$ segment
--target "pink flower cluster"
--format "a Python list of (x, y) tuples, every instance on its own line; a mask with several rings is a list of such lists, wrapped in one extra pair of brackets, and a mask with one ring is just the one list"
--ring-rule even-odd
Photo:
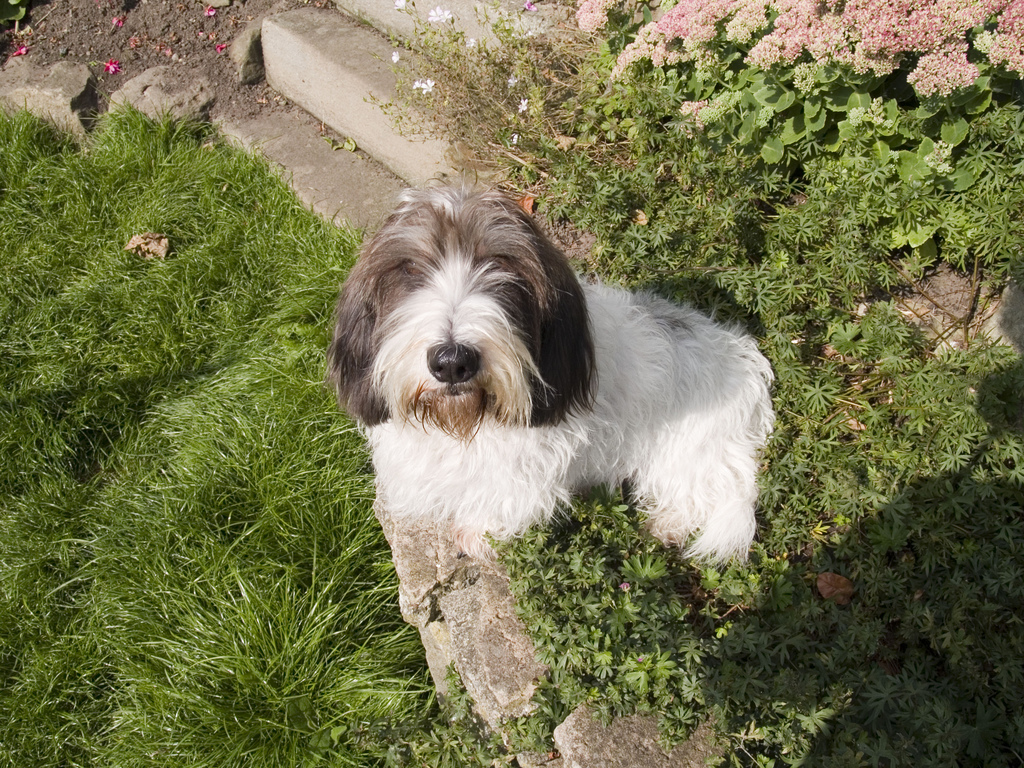
[[(689, 60), (699, 67), (713, 57), (715, 45), (727, 40), (747, 49), (746, 63), (764, 69), (781, 64), (805, 63), (846, 65), (861, 73), (889, 74), (914, 56), (917, 63), (907, 77), (920, 95), (947, 94), (971, 84), (980, 72), (968, 58), (969, 41), (977, 37), (975, 49), (986, 53), (992, 63), (1024, 75), (1024, 0), (681, 0), (657, 20), (641, 28), (635, 40), (621, 54), (612, 76), (618, 76), (634, 61), (648, 57), (655, 65)], [(581, 0), (577, 13), (578, 25), (585, 29), (597, 29), (607, 23), (607, 12), (618, 3), (613, 0)], [(984, 33), (982, 26), (994, 23), (994, 31)]]
[(1004, 66), (1008, 69), (1019, 74), (1024, 74), (1024, 0), (1011, 0), (1000, 15), (996, 30), (987, 36), (986, 52), (990, 61), (994, 64)]
[(580, 29), (587, 31), (595, 31), (605, 26), (608, 21), (607, 14), (610, 9), (620, 4), (620, 0), (580, 0), (579, 7), (577, 11), (577, 22)]

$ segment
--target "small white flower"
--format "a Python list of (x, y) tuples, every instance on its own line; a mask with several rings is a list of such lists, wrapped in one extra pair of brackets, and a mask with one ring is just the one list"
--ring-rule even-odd
[(518, 144), (519, 136), (518, 132), (511, 135), (511, 144), (514, 146)]
[(469, 48), (475, 48), (477, 45), (477, 40), (474, 38), (468, 38), (466, 41), (466, 47)]
[(394, 5), (396, 10), (401, 10), (405, 9), (406, 5), (406, 0), (395, 0)]
[(528, 99), (525, 98), (520, 100), (518, 111), (521, 113), (525, 112), (528, 108)]
[(444, 23), (452, 21), (453, 15), (451, 11), (438, 6), (429, 12), (428, 17), (428, 21), (431, 23)]
[(432, 92), (435, 82), (431, 79), (424, 80), (415, 80), (412, 87), (417, 90), (422, 90), (424, 94), (428, 94)]
[(398, 63), (400, 59), (400, 55), (398, 51), (394, 51), (391, 58), (393, 63)]
[(516, 76), (512, 75), (508, 79), (507, 83), (509, 87), (513, 87), (514, 86), (518, 83), (518, 79)]

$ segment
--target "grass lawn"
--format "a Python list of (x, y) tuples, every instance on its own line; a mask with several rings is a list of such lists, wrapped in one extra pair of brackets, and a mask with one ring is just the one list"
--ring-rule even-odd
[[(321, 384), (333, 300), (356, 251), (357, 238), (315, 219), (262, 164), (220, 145), (205, 128), (155, 125), (131, 112), (111, 114), (83, 151), (27, 117), (0, 118), (0, 730), (0, 766), (483, 765), (509, 757), (476, 737), (462, 696), (453, 711), (437, 717), (418, 636), (400, 620), (390, 556), (371, 511), (372, 481), (362, 441)], [(503, 548), (519, 610), (551, 675), (536, 697), (537, 713), (509, 727), (513, 746), (548, 752), (552, 727), (582, 703), (606, 717), (644, 711), (657, 716), (666, 743), (681, 741), (710, 716), (731, 765), (1017, 766), (1024, 755), (1024, 423), (1024, 362), (1012, 349), (983, 340), (940, 349), (904, 320), (896, 282), (861, 312), (856, 302), (886, 263), (891, 237), (831, 212), (865, 205), (860, 186), (832, 183), (846, 167), (827, 158), (807, 167), (819, 176), (806, 201), (769, 218), (755, 212), (766, 188), (786, 191), (793, 181), (737, 152), (674, 154), (669, 148), (639, 154), (630, 173), (577, 151), (551, 162), (549, 208), (599, 235), (595, 270), (703, 303), (712, 297), (753, 326), (775, 370), (776, 432), (765, 454), (759, 538), (747, 563), (704, 570), (651, 543), (629, 505), (597, 493), (558, 526), (536, 530)], [(1018, 272), (1022, 175), (981, 170), (977, 183), (994, 234), (987, 268), (996, 282)], [(971, 156), (1019, 158), (1018, 112), (1006, 109), (976, 127)], [(146, 259), (123, 246), (147, 231), (168, 236), (167, 257)], [(637, 220), (640, 199), (652, 215)], [(670, 164), (675, 184), (660, 183)]]
[[(374, 722), (420, 718), (432, 703), (418, 636), (400, 618), (391, 556), (371, 512), (372, 480), (360, 438), (322, 386), (323, 356), (336, 291), (354, 257), (359, 236), (327, 225), (306, 211), (265, 165), (224, 146), (203, 128), (153, 124), (134, 112), (112, 113), (83, 150), (25, 115), (0, 118), (0, 724), (0, 766), (299, 766), (328, 754), (331, 764), (370, 765)], [(132, 237), (150, 231), (169, 237), (167, 257), (147, 259), (123, 248)]]

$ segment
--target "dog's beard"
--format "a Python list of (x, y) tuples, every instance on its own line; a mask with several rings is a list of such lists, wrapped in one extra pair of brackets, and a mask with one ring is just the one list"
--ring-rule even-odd
[(456, 439), (467, 442), (473, 439), (488, 413), (494, 411), (494, 398), (479, 386), (456, 386), (429, 389), (421, 385), (411, 400), (411, 406), (408, 416), (425, 428), (435, 428)]

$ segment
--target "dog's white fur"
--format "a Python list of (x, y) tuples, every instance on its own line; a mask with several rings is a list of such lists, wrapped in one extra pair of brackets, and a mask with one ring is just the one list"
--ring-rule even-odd
[[(502, 540), (550, 519), (574, 493), (598, 484), (630, 481), (636, 504), (648, 514), (650, 531), (666, 544), (685, 547), (688, 555), (710, 560), (745, 557), (755, 532), (758, 453), (772, 429), (771, 368), (749, 335), (718, 324), (688, 306), (598, 283), (579, 284), (565, 260), (523, 213), (497, 193), (453, 187), (410, 193), (362, 255), (339, 301), (338, 326), (330, 353), (330, 373), (342, 403), (362, 422), (371, 448), (380, 499), (394, 516), (448, 519), (461, 549), (473, 554), (487, 553), (486, 534)], [(443, 381), (430, 371), (429, 352), (440, 344), (478, 350), (479, 369), (468, 382)], [(577, 294), (579, 322), (564, 319), (574, 313), (561, 299)], [(545, 356), (544, 344), (562, 345)], [(564, 284), (546, 294), (551, 280)]]

